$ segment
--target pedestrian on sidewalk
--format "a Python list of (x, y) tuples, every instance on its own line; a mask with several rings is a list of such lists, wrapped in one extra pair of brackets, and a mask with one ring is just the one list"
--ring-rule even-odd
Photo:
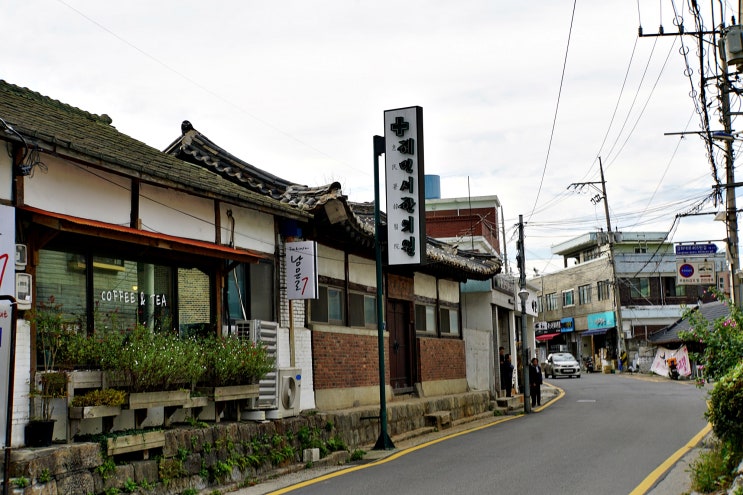
[(541, 387), (543, 380), (542, 371), (537, 359), (535, 356), (531, 361), (529, 368), (529, 377), (530, 385), (531, 405), (532, 407), (541, 405)]
[(510, 354), (505, 354), (503, 361), (500, 366), (501, 378), (501, 389), (506, 391), (506, 397), (512, 397), (513, 377), (513, 373), (514, 367), (511, 361)]

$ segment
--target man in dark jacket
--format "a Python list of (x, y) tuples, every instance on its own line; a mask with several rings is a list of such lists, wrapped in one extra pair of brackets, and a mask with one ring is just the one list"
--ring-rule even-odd
[(532, 407), (541, 405), (541, 385), (543, 380), (541, 368), (538, 363), (537, 357), (533, 358), (529, 367), (529, 379), (530, 385), (531, 405)]

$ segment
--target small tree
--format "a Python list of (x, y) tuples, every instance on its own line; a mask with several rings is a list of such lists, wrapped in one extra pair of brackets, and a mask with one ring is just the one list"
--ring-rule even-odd
[(727, 298), (719, 292), (715, 292), (716, 297), (731, 308), (729, 316), (724, 316), (710, 322), (697, 309), (687, 309), (682, 317), (688, 319), (691, 329), (690, 331), (680, 332), (679, 337), (690, 344), (690, 354), (692, 359), (705, 366), (706, 377), (718, 380), (739, 363), (743, 355), (743, 312)]

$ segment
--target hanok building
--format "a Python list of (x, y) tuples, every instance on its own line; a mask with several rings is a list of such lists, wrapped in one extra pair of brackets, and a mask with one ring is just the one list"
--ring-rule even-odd
[[(184, 122), (181, 136), (164, 153), (117, 131), (106, 115), (96, 115), (0, 80), (0, 138), (8, 152), (0, 155), (0, 209), (3, 253), (24, 252), (26, 264), (8, 265), (2, 280), (2, 293), (16, 295), (21, 310), (17, 335), (13, 423), (20, 426), (29, 420), (28, 394), (37, 366), (35, 331), (24, 319), (24, 311), (53, 296), (63, 309), (65, 320), (80, 332), (92, 332), (99, 324), (130, 328), (137, 324), (183, 334), (229, 334), (246, 327), (255, 339), (272, 332), (279, 374), (287, 367), (303, 380), (301, 398), (288, 410), (277, 401), (282, 381), (275, 378), (265, 404), (255, 403), (257, 412), (281, 416), (316, 407), (329, 409), (378, 402), (377, 316), (367, 309), (376, 304), (373, 224), (369, 205), (350, 203), (335, 183), (315, 188), (291, 183), (239, 160)], [(464, 344), (460, 329), (460, 281), (491, 279), (501, 268), (497, 258), (429, 242), (426, 249), (429, 263), (413, 269), (404, 267), (384, 269), (386, 328), (384, 349), (387, 354), (386, 386), (393, 392), (407, 393), (417, 387), (421, 394), (433, 395), (467, 390)], [(291, 305), (286, 297), (286, 242), (297, 239), (317, 241), (318, 299)], [(415, 316), (426, 315), (430, 306), (438, 316), (421, 327)], [(20, 294), (14, 286), (16, 270), (29, 285)], [(22, 428), (15, 428), (12, 443), (22, 444)], [(56, 438), (65, 437), (64, 420), (57, 423)], [(132, 421), (123, 416), (117, 426), (125, 429)]]

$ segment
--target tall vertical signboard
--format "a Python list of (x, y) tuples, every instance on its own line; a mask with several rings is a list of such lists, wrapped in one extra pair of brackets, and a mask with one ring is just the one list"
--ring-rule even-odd
[(388, 265), (401, 265), (425, 263), (426, 252), (424, 166), (422, 108), (417, 106), (384, 111), (385, 147), (385, 164), (386, 202), (388, 246)]
[(287, 285), (287, 300), (304, 299), (316, 299), (318, 291), (318, 275), (317, 266), (316, 243), (313, 241), (286, 242), (286, 257), (285, 261)]
[[(15, 296), (15, 209), (11, 207), (0, 205), (0, 296)], [(11, 318), (12, 308), (9, 301), (0, 299), (0, 425), (6, 426), (9, 419), (7, 415), (7, 408), (9, 397), (10, 355), (12, 324)], [(4, 445), (10, 444), (9, 439), (5, 438), (5, 428), (0, 433)]]

